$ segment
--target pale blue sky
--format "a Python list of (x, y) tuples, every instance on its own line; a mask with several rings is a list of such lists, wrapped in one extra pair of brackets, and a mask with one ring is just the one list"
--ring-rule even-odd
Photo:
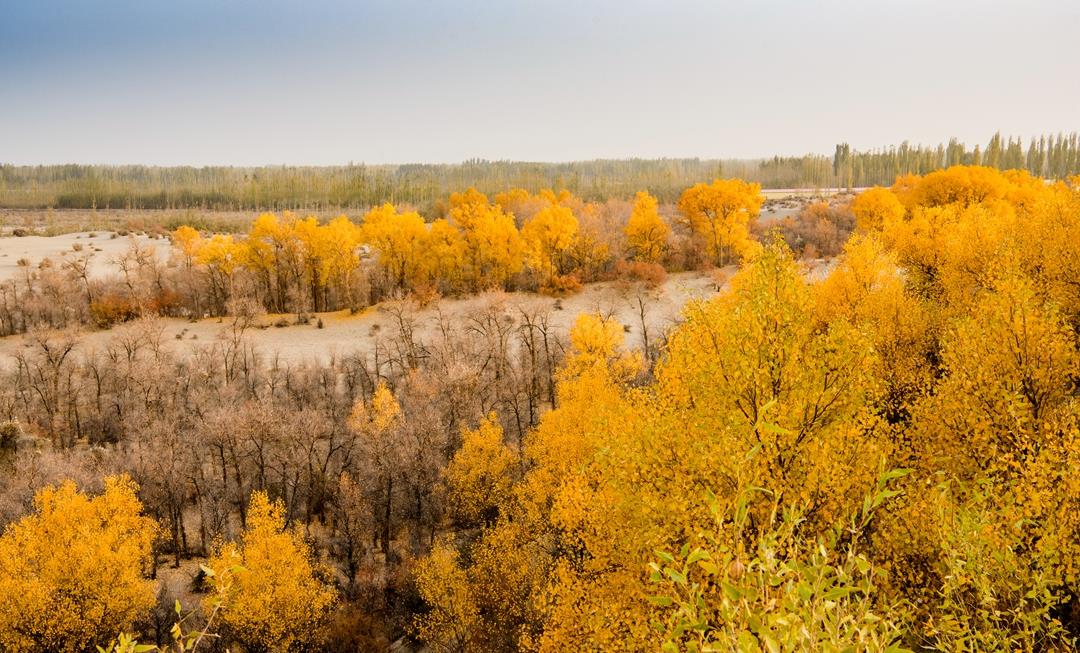
[(1073, 0), (909, 2), (771, 0), (734, 2), (558, 0), (554, 2), (397, 0), (358, 2), (247, 0), (0, 0), (0, 163), (309, 164), (459, 161), (470, 158), (556, 161), (637, 156), (749, 157), (831, 151), (839, 140), (864, 149), (908, 140), (935, 144), (953, 134), (970, 143), (986, 141), (995, 130), (1022, 136), (1080, 128), (1080, 2)]

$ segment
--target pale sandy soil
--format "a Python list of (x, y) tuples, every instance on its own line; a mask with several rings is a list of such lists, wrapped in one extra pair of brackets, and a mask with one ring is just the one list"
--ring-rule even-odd
[[(409, 304), (416, 335), (422, 341), (432, 341), (442, 319), (462, 329), (475, 317), (496, 303), (515, 316), (522, 310), (548, 310), (556, 334), (565, 335), (576, 318), (584, 312), (616, 317), (626, 328), (627, 345), (641, 347), (641, 325), (633, 295), (617, 282), (588, 284), (579, 293), (559, 299), (527, 293), (490, 293), (472, 297), (442, 299), (424, 308)], [(352, 316), (346, 311), (318, 314), (306, 325), (296, 324), (293, 315), (264, 315), (245, 335), (262, 356), (293, 363), (374, 351), (375, 342), (393, 337), (397, 330), (393, 318), (384, 307), (374, 306)], [(18, 259), (27, 259), (33, 267), (47, 257), (58, 265), (65, 257), (91, 255), (91, 274), (95, 276), (117, 272), (115, 260), (134, 244), (153, 249), (162, 261), (170, 255), (170, 243), (165, 239), (139, 235), (111, 238), (111, 232), (101, 232), (92, 237), (86, 232), (48, 237), (0, 237), (0, 281), (19, 274)], [(649, 301), (646, 320), (652, 342), (678, 319), (685, 304), (692, 299), (711, 297), (734, 271), (733, 267), (721, 271), (673, 273)], [(212, 318), (194, 321), (180, 318), (162, 318), (159, 323), (165, 346), (182, 355), (210, 346), (230, 334), (232, 320)], [(124, 325), (109, 331), (90, 331), (81, 335), (80, 351), (103, 350), (122, 330), (135, 327)], [(23, 335), (0, 338), (0, 365), (11, 364), (13, 354), (26, 345)], [(809, 261), (806, 274), (812, 281), (822, 278), (831, 267), (831, 261)], [(74, 250), (76, 243), (83, 246), (79, 253)], [(316, 327), (320, 319), (324, 328)], [(279, 328), (276, 323), (289, 324)]]
[[(80, 232), (54, 236), (0, 237), (0, 281), (12, 278), (19, 274), (19, 260), (27, 260), (30, 267), (37, 267), (46, 257), (59, 267), (64, 259), (89, 256), (91, 276), (103, 276), (117, 271), (116, 258), (129, 250), (133, 244), (153, 249), (160, 260), (167, 260), (172, 248), (167, 238), (152, 238), (146, 235), (113, 236), (113, 232)], [(81, 251), (76, 251), (76, 247), (81, 247)]]
[[(371, 352), (377, 339), (385, 340), (397, 333), (394, 319), (383, 307), (375, 306), (351, 316), (347, 311), (317, 314), (308, 325), (297, 325), (293, 315), (266, 315), (259, 318), (260, 328), (250, 328), (245, 335), (265, 358), (279, 356), (283, 362), (326, 361), (331, 357)], [(489, 293), (471, 297), (442, 299), (425, 308), (410, 306), (416, 335), (422, 341), (429, 341), (439, 328), (440, 316), (460, 328), (466, 327), (469, 319), (481, 315), (491, 304), (499, 304), (515, 315), (522, 308), (546, 308), (550, 310), (550, 323), (556, 333), (565, 334), (578, 315), (589, 312), (615, 316), (622, 324), (631, 326), (626, 336), (629, 346), (640, 347), (640, 321), (630, 298), (621, 293), (617, 283), (604, 282), (588, 285), (577, 294), (559, 299), (527, 293)], [(715, 277), (708, 272), (671, 274), (647, 311), (650, 338), (655, 338), (661, 329), (672, 323), (689, 299), (709, 297), (716, 292)], [(211, 318), (193, 322), (182, 318), (161, 319), (165, 346), (183, 355), (196, 348), (209, 346), (231, 332), (231, 320)], [(120, 330), (133, 327), (123, 325), (112, 330), (88, 332), (82, 335), (79, 350), (103, 350)], [(23, 335), (0, 338), (0, 364), (9, 364), (13, 354), (26, 345)], [(286, 320), (290, 326), (273, 327), (278, 320)], [(316, 328), (320, 318), (325, 328)]]
[[(410, 304), (409, 313), (413, 322), (415, 335), (422, 342), (433, 342), (442, 319), (460, 329), (467, 328), (471, 319), (480, 317), (492, 305), (500, 306), (512, 315), (518, 315), (521, 309), (547, 309), (550, 314), (550, 324), (557, 335), (565, 335), (576, 318), (583, 313), (597, 313), (614, 317), (626, 327), (626, 342), (629, 347), (641, 348), (641, 328), (636, 303), (616, 282), (589, 284), (576, 294), (559, 299), (527, 293), (492, 293), (462, 298), (445, 298), (423, 308)], [(395, 319), (384, 305), (372, 307), (354, 315), (344, 311), (317, 314), (307, 325), (296, 324), (293, 315), (264, 315), (245, 335), (264, 359), (278, 358), (282, 362), (327, 361), (331, 358), (355, 354), (370, 355), (377, 341), (385, 341), (397, 334)], [(708, 298), (716, 294), (718, 279), (723, 286), (735, 268), (727, 268), (721, 271), (673, 273), (650, 301), (646, 317), (651, 342), (656, 343), (660, 334), (676, 322), (688, 300)], [(231, 330), (231, 319), (208, 318), (194, 322), (179, 318), (164, 318), (159, 321), (164, 346), (181, 355), (186, 355), (199, 348), (206, 348), (227, 337)], [(85, 332), (77, 349), (85, 352), (104, 349), (127, 329), (141, 328), (136, 325), (122, 325), (111, 330)], [(14, 353), (27, 346), (25, 336), (0, 337), (0, 365), (11, 365)], [(832, 266), (832, 260), (808, 261), (806, 272), (810, 281), (821, 280)], [(278, 321), (288, 322), (288, 326), (274, 327)], [(324, 326), (320, 330), (316, 323), (321, 319)]]

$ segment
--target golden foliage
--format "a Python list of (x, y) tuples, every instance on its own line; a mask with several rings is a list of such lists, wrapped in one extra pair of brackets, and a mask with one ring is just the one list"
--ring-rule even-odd
[(632, 212), (624, 230), (628, 249), (632, 252), (635, 260), (650, 263), (656, 263), (664, 254), (670, 229), (667, 224), (659, 216), (657, 200), (646, 191), (637, 192)]
[[(526, 472), (499, 509), (500, 518), (475, 541), (460, 544), (461, 555), (441, 558), (439, 574), (459, 581), (471, 604), (470, 629), (487, 646), (541, 651), (588, 650), (632, 651), (655, 648), (658, 625), (670, 650), (901, 650), (901, 645), (937, 650), (1035, 650), (1033, 640), (1054, 651), (1073, 645), (1060, 617), (1077, 590), (1080, 531), (1080, 410), (1077, 403), (1076, 229), (1080, 229), (1078, 193), (1064, 184), (1048, 185), (1021, 173), (955, 168), (867, 192), (852, 208), (863, 225), (823, 282), (808, 284), (788, 248), (776, 240), (746, 254), (744, 267), (720, 297), (688, 306), (649, 382), (641, 386), (616, 324), (586, 315), (576, 323), (558, 389), (558, 405), (525, 440)], [(702, 186), (684, 196), (683, 215), (696, 216), (699, 236), (722, 211), (702, 199), (715, 191)], [(481, 607), (496, 587), (501, 598), (528, 590), (532, 602), (514, 609), (517, 632), (505, 624), (508, 616)], [(881, 476), (882, 463), (912, 472)], [(440, 641), (440, 627), (432, 626), (422, 636)], [(746, 217), (756, 210), (749, 201), (735, 211)], [(642, 571), (653, 561), (652, 583)]]
[(493, 412), (487, 416), (476, 429), (465, 430), (460, 448), (446, 467), (445, 473), (450, 513), (462, 525), (492, 524), (500, 509), (509, 500), (517, 457), (503, 442), (503, 431)]
[(748, 183), (738, 179), (718, 179), (709, 184), (699, 183), (684, 191), (678, 203), (678, 208), (694, 234), (703, 239), (708, 253), (716, 265), (721, 267), (736, 260), (749, 251), (751, 242), (749, 229), (750, 225), (757, 217), (763, 202), (760, 185), (756, 183)]
[(247, 525), (240, 543), (227, 543), (221, 546), (208, 563), (222, 582), (232, 585), (232, 591), (221, 613), (222, 621), (231, 636), (250, 648), (271, 651), (287, 651), (302, 650), (317, 640), (336, 598), (335, 592), (317, 577), (310, 550), (300, 529), (286, 529), (283, 503), (270, 501), (264, 492), (258, 491), (252, 494), (247, 519)]
[(569, 264), (568, 255), (578, 236), (578, 221), (571, 209), (556, 204), (552, 204), (536, 213), (523, 227), (521, 235), (529, 263), (540, 274), (543, 284), (557, 276), (565, 273)]
[(116, 634), (126, 630), (155, 604), (153, 585), (145, 576), (149, 568), (152, 544), (159, 530), (154, 520), (143, 515), (135, 484), (126, 477), (107, 477), (103, 494), (91, 498), (79, 492), (71, 481), (42, 490), (35, 496), (35, 512), (9, 527), (0, 538), (0, 640), (0, 648), (11, 653), (46, 651), (75, 653), (112, 639)]
[(433, 609), (416, 620), (416, 634), (439, 653), (463, 653), (480, 650), (480, 632), (481, 618), (465, 571), (460, 568), (457, 551), (444, 543), (438, 543), (416, 570), (415, 579), (419, 595)]
[(862, 231), (880, 230), (886, 225), (902, 218), (905, 212), (904, 206), (891, 190), (883, 188), (875, 187), (861, 193), (852, 201), (851, 209), (855, 216), (858, 229)]
[(467, 287), (476, 290), (502, 286), (522, 268), (524, 251), (521, 237), (514, 223), (513, 217), (504, 212), (500, 206), (489, 203), (487, 197), (471, 188), (465, 192), (453, 194), (450, 199), (451, 207), (449, 214), (449, 222), (461, 230), (463, 243), (463, 278)]

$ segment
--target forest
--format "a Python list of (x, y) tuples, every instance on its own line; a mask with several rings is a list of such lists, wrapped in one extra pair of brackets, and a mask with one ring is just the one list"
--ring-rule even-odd
[(1061, 179), (1080, 173), (1080, 142), (1076, 133), (1041, 135), (1027, 141), (995, 134), (986, 145), (967, 146), (954, 138), (945, 143), (926, 146), (906, 143), (881, 149), (854, 151), (847, 143), (837, 145), (833, 156), (814, 154), (745, 160), (735, 159), (639, 159), (552, 163), (471, 160), (460, 164), (350, 165), (323, 167), (274, 166), (252, 167), (176, 167), (80, 165), (21, 166), (0, 164), (0, 208), (270, 210), (362, 209), (389, 202), (414, 206), (430, 219), (444, 217), (448, 195), (472, 187), (490, 196), (516, 186), (534, 193), (546, 188), (565, 189), (590, 201), (631, 198), (638, 190), (646, 190), (664, 202), (674, 202), (686, 187), (722, 176), (735, 177), (773, 189), (863, 188), (875, 185), (890, 185), (900, 175), (926, 173), (955, 165), (983, 165), (999, 169), (1022, 169), (1041, 177)]
[[(1021, 142), (996, 136), (986, 149), (950, 145), (859, 153), (839, 145), (834, 160), (768, 159), (743, 170), (716, 161), (616, 162), (317, 169), (4, 168), (0, 204), (21, 206), (218, 205), (254, 211), (246, 234), (173, 229), (168, 261), (134, 241), (107, 278), (91, 276), (85, 252), (32, 266), (0, 284), (0, 333), (22, 344), (0, 368), (0, 646), (4, 652), (283, 651), (1061, 651), (1076, 650), (1080, 629), (1080, 152), (1075, 134)], [(252, 334), (267, 318), (293, 325), (372, 310), (386, 316), (371, 348), (303, 362), (285, 361), (253, 344)], [(582, 312), (567, 333), (552, 327), (552, 307), (501, 302), (511, 291), (567, 298), (594, 281), (614, 282), (641, 313), (640, 323), (624, 324), (610, 314)], [(650, 333), (645, 316), (667, 274), (685, 271), (714, 275), (718, 292), (684, 306), (680, 319)], [(870, 187), (805, 205), (792, 215), (765, 223), (763, 185), (818, 186)], [(162, 336), (164, 319), (221, 320), (224, 336), (181, 353)], [(416, 311), (466, 295), (483, 297), (482, 309), (419, 330)], [(303, 217), (288, 210), (362, 206), (364, 219)], [(810, 263), (824, 259), (826, 273), (809, 275)]]

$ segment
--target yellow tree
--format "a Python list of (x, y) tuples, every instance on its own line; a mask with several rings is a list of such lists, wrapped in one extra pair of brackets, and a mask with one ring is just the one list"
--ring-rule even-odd
[(468, 526), (491, 525), (509, 499), (517, 457), (503, 442), (503, 430), (497, 420), (497, 416), (493, 412), (485, 418), (477, 428), (464, 431), (460, 448), (446, 467), (445, 474), (448, 502), (451, 513), (460, 524)]
[(857, 226), (861, 231), (880, 230), (887, 224), (903, 218), (905, 211), (904, 206), (891, 190), (879, 187), (874, 187), (861, 193), (852, 201), (851, 209), (856, 219)]
[[(768, 481), (784, 499), (780, 507), (805, 506), (804, 532), (821, 533), (861, 501), (865, 488), (872, 485), (881, 448), (865, 404), (872, 388), (872, 349), (856, 330), (840, 325), (823, 330), (814, 318), (812, 296), (791, 254), (781, 243), (773, 243), (749, 263), (722, 297), (687, 309), (686, 320), (670, 337), (668, 356), (656, 371), (657, 381), (618, 400), (586, 373), (561, 388), (559, 408), (545, 415), (528, 451), (536, 466), (526, 480), (536, 501), (551, 495), (547, 520), (566, 554), (552, 560), (539, 650), (564, 650), (600, 642), (605, 650), (636, 650), (648, 647), (652, 637), (641, 566), (658, 549), (673, 548), (694, 537), (711, 521), (704, 499), (707, 490), (727, 501), (743, 482), (759, 486)], [(768, 506), (755, 503), (748, 508), (756, 526), (767, 527), (772, 514)], [(579, 368), (576, 355), (567, 364)]]
[(8, 527), (0, 541), (0, 649), (12, 653), (47, 651), (76, 653), (88, 650), (96, 643), (105, 644), (117, 634), (128, 629), (155, 605), (153, 584), (143, 575), (150, 568), (152, 544), (159, 531), (156, 522), (143, 515), (135, 484), (127, 477), (108, 477), (103, 494), (91, 498), (79, 492), (72, 481), (40, 491), (35, 498), (35, 513)]
[(895, 254), (887, 250), (875, 234), (854, 235), (845, 245), (844, 250), (828, 277), (814, 287), (817, 317), (828, 325), (843, 319), (868, 333), (877, 352), (875, 374), (878, 380), (873, 404), (887, 421), (894, 424), (906, 422), (913, 404), (932, 387), (935, 370), (937, 318), (932, 306), (907, 292), (904, 274), (897, 262)]
[(636, 260), (652, 263), (657, 261), (662, 257), (667, 246), (667, 240), (670, 229), (659, 215), (657, 199), (645, 191), (639, 191), (636, 196), (632, 212), (624, 229), (624, 233), (629, 251)]
[(402, 288), (406, 287), (410, 278), (415, 278), (423, 263), (421, 259), (422, 247), (427, 234), (427, 229), (422, 217), (416, 212), (399, 213), (393, 205), (387, 203), (368, 212), (365, 216), (362, 228), (363, 239), (377, 252), (379, 262), (393, 283)]
[(982, 166), (953, 166), (947, 169), (934, 171), (918, 179), (908, 191), (894, 185), (894, 189), (906, 203), (928, 207), (955, 204), (962, 206), (991, 202), (1006, 198), (1009, 184), (1001, 172), (993, 168)]
[(303, 265), (300, 245), (293, 227), (297, 220), (287, 211), (281, 219), (270, 213), (264, 213), (254, 221), (244, 242), (246, 248), (244, 262), (255, 274), (267, 297), (267, 304), (271, 310), (284, 312), (290, 301), (290, 293), (296, 290), (302, 276)]
[(321, 306), (320, 299), (327, 282), (327, 268), (324, 261), (329, 255), (324, 237), (326, 231), (319, 226), (317, 220), (312, 216), (295, 221), (292, 226), (295, 238), (298, 244), (302, 266), (303, 276), (310, 293), (310, 303), (312, 311), (319, 311)]
[(467, 572), (459, 566), (459, 556), (456, 550), (444, 542), (439, 542), (419, 564), (415, 576), (416, 587), (421, 599), (432, 609), (416, 618), (414, 625), (417, 635), (438, 653), (469, 653), (483, 650), (482, 619)]
[(457, 289), (461, 283), (464, 244), (460, 232), (444, 219), (438, 219), (431, 223), (422, 245), (420, 276), (412, 281), (413, 290), (426, 286), (436, 288), (440, 286), (452, 290)]
[(548, 199), (539, 195), (534, 195), (521, 188), (514, 188), (510, 190), (496, 194), (494, 198), (494, 203), (501, 207), (504, 212), (514, 217), (516, 223), (521, 226), (537, 212), (551, 203)]
[[(639, 474), (656, 476), (657, 484), (693, 503), (699, 478), (710, 478), (711, 489), (722, 498), (743, 480), (752, 485), (768, 485), (783, 497), (783, 505), (805, 507), (808, 531), (818, 531), (842, 517), (872, 483), (883, 448), (868, 401), (876, 387), (872, 374), (876, 357), (869, 339), (856, 327), (840, 321), (824, 326), (815, 318), (813, 293), (783, 241), (772, 241), (732, 281), (730, 290), (716, 299), (688, 306), (685, 323), (670, 336), (667, 359), (657, 369), (657, 391), (649, 412), (654, 431), (653, 439), (617, 448), (619, 464)], [(681, 530), (709, 516), (692, 511), (668, 529)], [(668, 518), (659, 512), (649, 518), (662, 522)]]
[(222, 313), (228, 300), (232, 297), (234, 286), (234, 278), (243, 263), (245, 255), (244, 244), (236, 242), (231, 235), (214, 234), (211, 238), (204, 240), (198, 250), (197, 261), (206, 268), (211, 284), (212, 293), (215, 299), (218, 314)]
[(358, 300), (354, 295), (353, 282), (359, 265), (358, 248), (362, 238), (361, 229), (345, 216), (339, 216), (321, 228), (322, 235), (318, 242), (321, 249), (318, 257), (322, 267), (320, 274), (321, 278), (335, 285), (349, 308), (355, 307)]
[(286, 529), (283, 503), (270, 501), (264, 492), (254, 492), (251, 498), (246, 528), (240, 543), (228, 543), (220, 547), (208, 564), (232, 590), (220, 614), (228, 633), (250, 650), (281, 651), (305, 650), (317, 641), (336, 598), (334, 590), (319, 579), (312, 561), (312, 553), (300, 529)]
[(578, 221), (571, 209), (557, 205), (552, 205), (539, 211), (524, 225), (521, 234), (530, 264), (540, 276), (542, 286), (550, 283), (555, 277), (565, 273), (568, 261), (567, 255), (575, 243), (578, 233)]
[[(863, 499), (865, 488), (872, 485), (881, 449), (866, 403), (872, 389), (873, 349), (856, 329), (841, 323), (824, 328), (815, 318), (813, 296), (790, 252), (777, 242), (755, 257), (723, 297), (691, 308), (671, 338), (667, 358), (657, 371), (657, 381), (635, 390), (629, 387), (641, 358), (621, 351), (622, 330), (619, 323), (594, 316), (580, 317), (571, 334), (572, 351), (560, 376), (558, 408), (547, 413), (525, 443), (529, 471), (516, 486), (509, 514), (468, 551), (472, 565), (463, 565), (474, 604), (483, 606), (495, 589), (528, 582), (534, 599), (531, 605), (514, 610), (524, 635), (515, 645), (537, 651), (596, 649), (620, 651), (646, 650), (655, 639), (647, 600), (649, 588), (642, 570), (658, 549), (676, 547), (711, 521), (703, 496), (710, 488), (720, 499), (730, 499), (741, 478), (753, 486), (770, 480), (786, 506), (805, 506), (805, 532), (822, 533)], [(498, 551), (503, 563), (490, 563), (481, 574), (476, 561), (481, 550)], [(481, 632), (506, 632), (493, 616), (481, 608)], [(769, 525), (768, 507), (754, 504), (751, 511), (754, 524)]]
[[(619, 380), (630, 377), (641, 359), (622, 350), (623, 331), (616, 323), (596, 316), (582, 316), (572, 329), (573, 363), (561, 375), (558, 410), (547, 413), (538, 431), (530, 435), (525, 445), (532, 469), (514, 489), (513, 497), (500, 508), (500, 520), (469, 547), (467, 559), (443, 545), (421, 563), (421, 594), (432, 610), (417, 622), (420, 637), (437, 647), (453, 641), (469, 641), (473, 650), (542, 650), (545, 645), (538, 638), (548, 617), (551, 587), (567, 573), (556, 570), (563, 555), (576, 560), (584, 538), (614, 542), (614, 511), (606, 512), (612, 519), (603, 530), (591, 526), (585, 516), (603, 515), (608, 502), (591, 503), (590, 483), (598, 470), (589, 462), (597, 449), (607, 445), (602, 434), (625, 424), (611, 420), (624, 406)], [(596, 602), (611, 601), (608, 607), (636, 605), (639, 596), (613, 594), (596, 595)], [(618, 645), (624, 633), (614, 628), (601, 640), (592, 640), (591, 646)], [(598, 560), (595, 566), (583, 559), (589, 571), (602, 571), (606, 561)], [(581, 639), (577, 648), (590, 647)], [(588, 475), (577, 483), (578, 474)]]
[(325, 310), (328, 304), (327, 293), (332, 282), (337, 281), (339, 286), (349, 287), (352, 274), (359, 264), (357, 248), (361, 240), (361, 230), (345, 216), (340, 216), (325, 225), (319, 225), (314, 216), (295, 221), (292, 225), (293, 235), (299, 246), (299, 254), (303, 264), (302, 275), (310, 290), (311, 306), (313, 310)]
[(466, 283), (473, 290), (504, 286), (511, 277), (520, 271), (523, 265), (523, 248), (520, 235), (514, 223), (513, 217), (505, 213), (500, 206), (490, 204), (486, 196), (471, 188), (463, 193), (451, 194), (449, 216), (450, 222), (461, 230), (463, 242), (463, 276)]
[(171, 239), (173, 246), (179, 250), (184, 259), (185, 263), (189, 266), (192, 264), (202, 240), (201, 234), (190, 226), (182, 225), (172, 232)]
[(752, 221), (756, 220), (763, 201), (759, 184), (746, 182), (739, 179), (718, 179), (709, 184), (699, 183), (684, 191), (678, 203), (679, 210), (695, 235), (703, 239), (708, 253), (717, 266), (723, 266), (748, 252), (751, 244), (749, 228)]
[(1029, 281), (1016, 277), (1003, 280), (993, 292), (985, 293), (969, 316), (956, 318), (946, 333), (941, 347), (945, 376), (935, 392), (917, 408), (912, 438), (918, 460), (929, 471), (941, 471), (966, 482), (979, 479), (1004, 481), (997, 496), (1006, 509), (1002, 520), (1010, 524), (1022, 518), (1039, 534), (1039, 544), (1060, 560), (1063, 574), (1072, 587), (1080, 587), (1080, 481), (1067, 471), (1080, 464), (1080, 408), (1074, 390), (1080, 363), (1072, 333), (1054, 305), (1040, 302)]

